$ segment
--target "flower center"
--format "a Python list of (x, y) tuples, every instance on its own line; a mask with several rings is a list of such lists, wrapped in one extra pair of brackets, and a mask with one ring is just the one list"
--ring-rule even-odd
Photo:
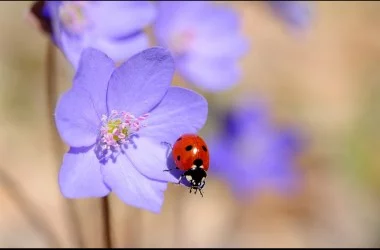
[(171, 40), (170, 43), (170, 47), (173, 53), (177, 55), (181, 55), (185, 54), (190, 47), (195, 37), (195, 35), (193, 31), (191, 30), (185, 30), (181, 32), (179, 32), (173, 35)]
[(117, 151), (120, 146), (128, 142), (131, 136), (140, 130), (141, 128), (146, 126), (142, 121), (146, 120), (149, 114), (145, 114), (137, 118), (130, 113), (126, 112), (120, 112), (113, 110), (109, 116), (103, 115), (102, 118), (102, 126), (100, 130), (100, 136), (99, 145), (104, 152), (109, 150), (113, 151)]
[(87, 22), (86, 17), (84, 13), (84, 8), (88, 3), (85, 1), (63, 1), (63, 2), (59, 9), (59, 15), (60, 19), (65, 27), (71, 32), (77, 34), (82, 33), (84, 29), (87, 25)]

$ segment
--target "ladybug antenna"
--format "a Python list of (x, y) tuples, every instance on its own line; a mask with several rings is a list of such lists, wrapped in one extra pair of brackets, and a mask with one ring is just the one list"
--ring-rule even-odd
[[(166, 144), (164, 145), (168, 146), (167, 151), (167, 156), (168, 158), (171, 152), (172, 150), (173, 152), (173, 148), (171, 144), (167, 142), (163, 141), (165, 142), (161, 142), (161, 144)], [(170, 147), (171, 151), (169, 149)]]
[(170, 147), (170, 149), (173, 149), (172, 144), (171, 144), (168, 142), (167, 142), (164, 141), (160, 143)]

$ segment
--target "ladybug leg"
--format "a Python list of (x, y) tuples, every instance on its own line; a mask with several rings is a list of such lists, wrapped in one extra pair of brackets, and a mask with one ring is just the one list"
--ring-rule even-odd
[(166, 145), (170, 147), (170, 149), (173, 149), (172, 144), (169, 143), (164, 141), (165, 142), (161, 142), (161, 143)]
[(185, 175), (181, 175), (177, 184), (178, 185), (182, 184), (181, 183), (181, 181), (184, 176)]
[(199, 191), (202, 197), (203, 197), (203, 194), (201, 189), (199, 189)]
[(165, 144), (165, 145), (170, 147), (171, 151), (167, 150), (167, 156), (168, 158), (170, 154), (173, 149), (172, 145), (170, 143), (166, 142), (161, 142), (161, 144)]
[(179, 170), (178, 169), (180, 168), (176, 167), (175, 168), (167, 169), (162, 171), (171, 171), (175, 169)]

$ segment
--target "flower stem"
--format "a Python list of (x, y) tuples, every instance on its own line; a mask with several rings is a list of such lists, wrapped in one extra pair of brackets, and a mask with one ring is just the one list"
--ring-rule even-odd
[(110, 215), (109, 202), (108, 197), (103, 197), (102, 200), (103, 215), (104, 233), (105, 247), (108, 248), (112, 248), (111, 229), (111, 220)]
[[(54, 118), (53, 120), (54, 114), (55, 106), (58, 99), (57, 76), (56, 72), (57, 68), (56, 52), (53, 44), (49, 41), (47, 46), (46, 69), (46, 81), (48, 117), (53, 143), (53, 151), (59, 159), (64, 152), (64, 146), (60, 139), (56, 130), (55, 129)], [(73, 238), (76, 239), (79, 248), (83, 248), (84, 244), (82, 236), (80, 221), (76, 212), (73, 201), (68, 200), (67, 207), (67, 213), (71, 221), (72, 229), (69, 231), (72, 232)]]

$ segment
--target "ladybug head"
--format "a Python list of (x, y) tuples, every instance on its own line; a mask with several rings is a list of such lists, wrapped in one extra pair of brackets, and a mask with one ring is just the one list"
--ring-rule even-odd
[(191, 185), (190, 193), (192, 189), (195, 189), (195, 191), (199, 190), (202, 196), (201, 190), (204, 188), (205, 182), (207, 175), (206, 171), (203, 168), (203, 162), (201, 159), (197, 159), (195, 160), (194, 160), (192, 168), (188, 170), (184, 173), (184, 175), (186, 179)]

